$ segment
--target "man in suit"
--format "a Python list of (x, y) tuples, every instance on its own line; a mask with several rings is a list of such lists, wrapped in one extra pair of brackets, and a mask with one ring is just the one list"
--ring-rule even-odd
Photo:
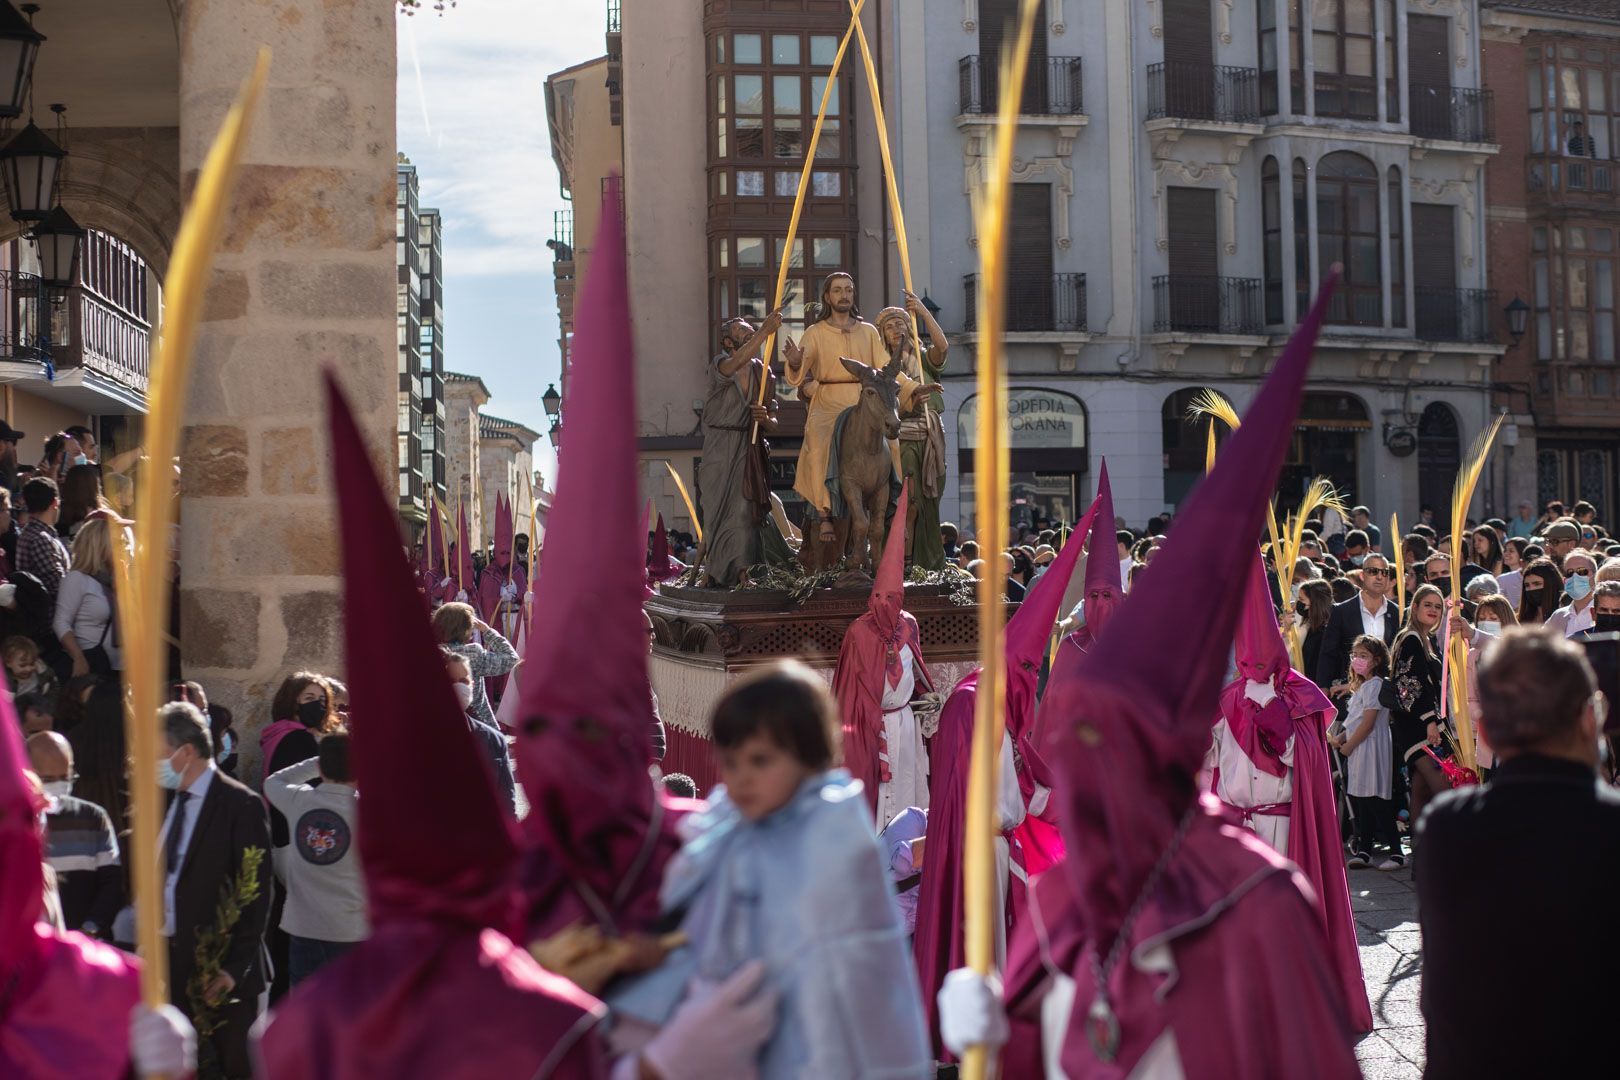
[(1422, 1011), (1427, 1024), (1427, 1073), (1429, 1077), (1590, 1075), (1595, 1063), (1613, 1059), (1612, 994), (1568, 991), (1604, 967), (1593, 950), (1595, 929), (1612, 924), (1614, 899), (1620, 892), (1620, 793), (1598, 779), (1600, 727), (1597, 680), (1580, 647), (1542, 629), (1519, 626), (1485, 649), (1478, 673), (1480, 722), (1499, 763), (1488, 783), (1446, 792), (1431, 801), (1416, 828), (1416, 877), (1423, 945)]
[(225, 1077), (251, 1077), (247, 1045), (249, 1029), (260, 1011), (259, 1000), (268, 983), (268, 957), (264, 943), (271, 891), (270, 835), (265, 805), (255, 793), (216, 769), (209, 725), (194, 705), (176, 701), (158, 711), (163, 733), (158, 783), (175, 791), (159, 835), (159, 854), (164, 870), (164, 935), (169, 938), (170, 990), (172, 1003), (193, 1018), (194, 1002), (187, 986), (196, 967), (195, 955), (198, 932), (215, 925), (220, 900), (235, 884), (245, 849), (258, 846), (267, 855), (259, 871), (259, 897), (244, 909), (232, 932), (220, 971), (203, 990), (203, 997), (214, 1004), (223, 1025), (212, 1035), (213, 1046)]
[(1351, 648), (1356, 638), (1364, 634), (1381, 638), (1387, 645), (1392, 644), (1400, 628), (1401, 614), (1396, 604), (1388, 598), (1393, 585), (1392, 571), (1386, 558), (1380, 553), (1366, 553), (1362, 563), (1359, 595), (1334, 605), (1324, 630), (1317, 670), (1311, 673), (1318, 686), (1327, 689), (1346, 681)]

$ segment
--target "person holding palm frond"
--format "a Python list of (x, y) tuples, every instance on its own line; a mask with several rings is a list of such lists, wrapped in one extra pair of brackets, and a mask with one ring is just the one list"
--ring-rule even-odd
[(1442, 691), (1440, 650), (1436, 636), (1444, 616), (1445, 602), (1439, 587), (1424, 583), (1414, 593), (1405, 626), (1395, 640), (1392, 678), (1386, 681), (1379, 702), (1390, 709), (1391, 738), (1398, 765), (1407, 768), (1410, 788), (1409, 821), (1415, 825), (1428, 799), (1451, 788), (1435, 758), (1425, 751), (1442, 743), (1442, 722), (1439, 712)]

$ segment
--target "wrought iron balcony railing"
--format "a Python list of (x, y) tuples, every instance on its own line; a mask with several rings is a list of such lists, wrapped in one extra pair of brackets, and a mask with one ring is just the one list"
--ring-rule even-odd
[[(1083, 113), (1080, 57), (1050, 57), (1042, 64), (1033, 64), (1026, 79), (1020, 109), (1021, 115), (1078, 115)], [(999, 66), (995, 59), (971, 55), (959, 60), (959, 112), (965, 115), (992, 114), (997, 111), (999, 96)]]
[(1154, 327), (1155, 332), (1180, 332), (1218, 334), (1256, 334), (1262, 332), (1260, 279), (1254, 279), (1184, 274), (1159, 275), (1153, 279)]
[[(1005, 330), (1009, 332), (1039, 332), (1082, 333), (1087, 330), (1086, 274), (1080, 273), (1036, 274), (1021, 273), (1014, 268), (1008, 276)], [(977, 275), (965, 275), (964, 280), (965, 311), (962, 329), (966, 332), (975, 332), (977, 325)]]
[(1485, 344), (1492, 342), (1491, 317), (1496, 308), (1495, 292), (1491, 290), (1415, 286), (1414, 293), (1416, 335), (1420, 340)]
[(1168, 61), (1148, 65), (1148, 119), (1164, 118), (1246, 123), (1259, 121), (1258, 73), (1255, 69), (1222, 65), (1210, 65)]
[(1411, 85), (1409, 89), (1411, 116), (1411, 133), (1417, 137), (1475, 143), (1494, 142), (1494, 112), (1492, 90)]

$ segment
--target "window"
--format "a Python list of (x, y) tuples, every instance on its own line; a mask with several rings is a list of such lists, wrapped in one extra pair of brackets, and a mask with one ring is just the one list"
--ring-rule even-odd
[(1568, 46), (1558, 48), (1534, 46), (1527, 49), (1525, 61), (1530, 132), (1529, 153), (1551, 159), (1528, 162), (1530, 190), (1544, 189), (1607, 192), (1613, 191), (1613, 170), (1608, 163), (1620, 156), (1620, 107), (1615, 104), (1620, 91), (1620, 52)]
[[(1260, 104), (1262, 115), (1276, 115), (1280, 110), (1279, 49), (1274, 0), (1257, 0), (1258, 41), (1260, 76)], [(1283, 69), (1290, 79), (1291, 111), (1296, 114), (1305, 112), (1300, 41), (1301, 23), (1300, 0), (1287, 0), (1287, 57)]]
[(1342, 150), (1325, 156), (1318, 162), (1316, 184), (1318, 272), (1325, 275), (1334, 263), (1343, 263), (1344, 271), (1327, 316), (1330, 322), (1360, 325), (1382, 325), (1382, 303), (1379, 247), (1378, 174), (1371, 162), (1356, 154)]
[(1399, 12), (1394, 0), (1381, 0), (1383, 9), (1383, 25), (1382, 48), (1384, 71), (1386, 121), (1399, 122), (1401, 115), (1397, 57), (1398, 25)]
[(1615, 322), (1616, 234), (1611, 227), (1568, 223), (1561, 226), (1536, 227), (1532, 232), (1532, 284), (1537, 354), (1539, 359), (1613, 363), (1616, 359)]
[[(816, 149), (816, 160), (830, 163), (848, 163), (843, 133), (849, 121), (844, 109), (843, 74), (828, 91), (826, 71), (836, 51), (837, 39), (827, 35), (780, 33), (768, 35), (768, 58), (761, 34), (731, 34), (730, 65), (725, 64), (727, 34), (716, 38), (717, 65), (711, 69), (712, 159), (716, 164), (802, 161), (824, 91), (828, 94), (828, 109)], [(750, 167), (733, 170), (723, 166), (711, 186), (713, 196), (763, 197), (768, 193), (764, 169)], [(797, 191), (797, 170), (772, 177), (768, 190), (773, 197), (791, 199)], [(840, 197), (844, 188), (841, 176), (812, 186), (812, 197)]]
[(1294, 242), (1295, 251), (1294, 266), (1296, 305), (1296, 319), (1308, 311), (1311, 303), (1310, 242), (1308, 209), (1308, 189), (1306, 165), (1302, 159), (1294, 159), (1292, 183)]
[(1373, 0), (1313, 0), (1312, 56), (1315, 64), (1315, 115), (1373, 120), (1377, 117), (1377, 86), (1375, 77)]
[(1403, 188), (1400, 169), (1392, 165), (1388, 171), (1387, 211), (1388, 221), (1390, 285), (1391, 325), (1397, 327), (1406, 326), (1404, 284), (1404, 269), (1405, 261), (1403, 227)]
[(1280, 182), (1278, 163), (1274, 157), (1267, 157), (1262, 166), (1262, 209), (1265, 323), (1277, 324), (1284, 322), (1282, 253), (1281, 248)]
[[(766, 237), (757, 235), (715, 239), (713, 255), (714, 303), (715, 322), (734, 315), (757, 320), (768, 314), (783, 253), (785, 235)], [(845, 237), (805, 235), (795, 237), (792, 251), (787, 255), (788, 271), (782, 302), (786, 324), (803, 326), (808, 302), (817, 297), (822, 280), (832, 271), (844, 269)]]

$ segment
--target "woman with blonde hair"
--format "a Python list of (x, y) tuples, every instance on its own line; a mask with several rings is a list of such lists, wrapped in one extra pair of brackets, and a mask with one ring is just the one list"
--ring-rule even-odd
[(1436, 760), (1427, 751), (1442, 744), (1442, 722), (1439, 715), (1441, 694), (1441, 660), (1437, 634), (1445, 614), (1445, 600), (1437, 586), (1424, 583), (1412, 595), (1405, 626), (1396, 637), (1393, 647), (1392, 674), (1380, 692), (1380, 704), (1390, 709), (1390, 727), (1396, 761), (1408, 770), (1410, 789), (1409, 821), (1414, 828), (1428, 799), (1450, 788)]
[(58, 590), (53, 628), (72, 662), (71, 676), (115, 674), (122, 667), (117, 633), (113, 543), (115, 534), (127, 546), (126, 521), (105, 510), (97, 510), (86, 519), (76, 535), (71, 550), (71, 568), (63, 578)]

